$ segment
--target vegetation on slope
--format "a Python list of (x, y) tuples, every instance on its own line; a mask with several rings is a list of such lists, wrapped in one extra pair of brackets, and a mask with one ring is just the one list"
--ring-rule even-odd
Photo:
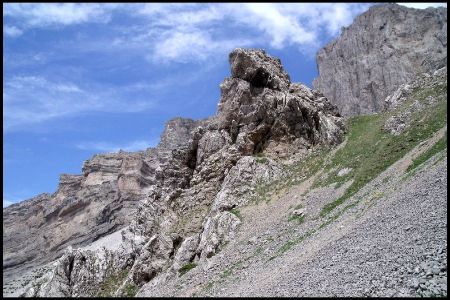
[(179, 272), (179, 276), (181, 276), (185, 274), (191, 270), (192, 269), (196, 267), (198, 265), (195, 263), (189, 263), (180, 268)]
[(415, 169), (430, 158), (436, 154), (447, 148), (447, 131), (444, 136), (436, 143), (429, 149), (413, 160), (413, 162), (409, 167), (408, 165), (407, 171), (409, 172)]
[[(320, 216), (325, 216), (347, 199), (356, 193), (369, 182), (415, 147), (421, 142), (429, 138), (446, 124), (447, 120), (446, 99), (439, 102), (429, 109), (412, 113), (410, 127), (397, 136), (391, 134), (383, 128), (387, 119), (402, 112), (416, 100), (423, 104), (427, 97), (442, 97), (448, 87), (446, 83), (429, 88), (416, 89), (408, 101), (398, 108), (392, 111), (380, 114), (353, 117), (348, 121), (349, 131), (347, 144), (335, 154), (330, 163), (323, 167), (331, 173), (327, 178), (319, 180), (314, 183), (315, 187), (337, 183), (338, 186), (353, 178), (353, 182), (341, 197), (323, 207)], [(343, 168), (352, 168), (350, 172), (343, 176), (338, 176), (338, 171)], [(437, 151), (443, 147), (442, 142), (432, 151)], [(425, 155), (420, 159), (426, 159)]]

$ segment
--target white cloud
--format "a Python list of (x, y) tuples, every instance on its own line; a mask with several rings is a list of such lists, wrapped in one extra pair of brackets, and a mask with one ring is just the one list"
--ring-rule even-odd
[(128, 151), (135, 151), (144, 150), (150, 147), (155, 147), (157, 143), (156, 140), (137, 140), (121, 145), (104, 142), (86, 142), (80, 143), (76, 145), (77, 148), (83, 150), (92, 150), (104, 152), (117, 152), (121, 150)]
[(20, 29), (14, 26), (4, 26), (3, 31), (6, 36), (13, 37), (17, 37), (23, 34), (23, 31)]
[(198, 30), (192, 31), (183, 30), (168, 32), (162, 36), (160, 41), (155, 45), (153, 53), (149, 58), (152, 61), (157, 63), (162, 62), (173, 62), (171, 61), (181, 62), (202, 61), (209, 57), (212, 54), (218, 54), (222, 52), (228, 52), (233, 48), (239, 46), (243, 47), (252, 43), (250, 41), (233, 39), (216, 40), (212, 39), (208, 32)]
[[(316, 36), (314, 32), (305, 30), (304, 26), (297, 20), (295, 15), (284, 14), (277, 6), (276, 4), (268, 3), (249, 3), (251, 4), (246, 4), (241, 8), (239, 10), (243, 15), (239, 22), (243, 22), (247, 26), (251, 27), (255, 26), (269, 36), (271, 41), (271, 46), (275, 48), (283, 48), (286, 43), (300, 44), (314, 43)], [(235, 12), (238, 12), (238, 7), (235, 7)]]
[(423, 3), (398, 3), (396, 4), (402, 5), (408, 7), (419, 9), (424, 9), (430, 7), (447, 7), (447, 3), (431, 3), (425, 2)]
[(83, 3), (85, 4), (67, 3), (60, 4), (56, 3), (43, 3), (39, 4), (25, 3), (8, 3), (3, 5), (3, 15), (13, 17), (24, 22), (28, 27), (39, 27), (51, 25), (67, 25), (78, 24), (86, 22), (109, 22), (111, 10), (117, 7), (117, 5), (105, 4)]
[[(202, 61), (213, 55), (218, 55), (235, 47), (260, 45), (269, 42), (272, 47), (279, 49), (289, 46), (296, 46), (301, 50), (307, 49), (310, 53), (318, 50), (322, 42), (332, 36), (337, 35), (342, 27), (350, 24), (354, 17), (367, 9), (371, 5), (367, 4), (325, 3), (293, 3), (286, 4), (264, 3), (218, 3), (216, 4), (195, 4), (183, 5), (147, 4), (139, 9), (137, 14), (146, 17), (150, 25), (135, 29), (115, 41), (116, 43), (148, 47), (151, 52), (147, 55), (152, 62), (171, 62)], [(226, 35), (226, 31), (233, 32)]]
[[(343, 3), (224, 3), (185, 3), (83, 4), (68, 3), (64, 4), (4, 4), (4, 16), (8, 16), (30, 27), (79, 24), (86, 22), (108, 22), (115, 12), (127, 14), (137, 22), (136, 24), (119, 25), (115, 27), (115, 36), (110, 40), (97, 41), (103, 45), (98, 49), (135, 49), (152, 62), (201, 62), (213, 56), (221, 55), (235, 47), (244, 46), (259, 46), (268, 43), (274, 48), (281, 49), (287, 46), (296, 46), (301, 50), (316, 51), (324, 41), (338, 34), (341, 27), (349, 25), (355, 16), (368, 8), (371, 4)], [(83, 49), (89, 46), (83, 43)], [(103, 44), (108, 42), (108, 47)]]
[(80, 86), (72, 82), (55, 81), (39, 76), (16, 76), (4, 82), (3, 99), (4, 99), (3, 106), (4, 112), (3, 119), (5, 132), (16, 129), (26, 129), (29, 125), (57, 118), (77, 115), (86, 112), (117, 112), (128, 113), (144, 111), (153, 107), (154, 103), (151, 99), (147, 99), (143, 100), (135, 97), (131, 97), (126, 89), (122, 90), (121, 87), (89, 84), (84, 84), (84, 86)]

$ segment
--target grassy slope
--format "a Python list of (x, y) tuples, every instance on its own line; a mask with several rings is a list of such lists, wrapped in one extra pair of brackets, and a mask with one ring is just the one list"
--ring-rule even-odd
[[(335, 183), (339, 186), (353, 178), (352, 183), (341, 197), (323, 207), (320, 216), (326, 216), (335, 208), (343, 203), (390, 166), (423, 141), (428, 139), (447, 123), (447, 85), (446, 78), (440, 84), (424, 88), (416, 88), (409, 99), (402, 105), (393, 111), (370, 115), (358, 116), (348, 119), (347, 144), (335, 154), (331, 159), (325, 160), (325, 156), (330, 153), (330, 148), (325, 146), (317, 149), (302, 161), (288, 168), (290, 176), (272, 182), (259, 184), (256, 188), (255, 203), (263, 200), (267, 202), (271, 200), (274, 194), (290, 186), (298, 184), (316, 173), (323, 168), (324, 172), (330, 174), (325, 178), (317, 178), (313, 184), (312, 188), (329, 185)], [(410, 125), (406, 130), (399, 135), (395, 136), (382, 128), (387, 119), (404, 111), (417, 100), (421, 103), (426, 103), (428, 96), (444, 99), (433, 105), (412, 114)], [(414, 161), (413, 169), (436, 153), (446, 148), (447, 143), (446, 137), (432, 148)], [(351, 168), (350, 172), (342, 177), (336, 174), (344, 168)]]
[(438, 153), (446, 149), (447, 147), (447, 131), (444, 136), (429, 149), (425, 152), (423, 153), (415, 159), (414, 159), (412, 164), (408, 167), (407, 171), (409, 172), (416, 169), (419, 166), (433, 156)]
[[(424, 88), (416, 89), (408, 100), (400, 107), (392, 111), (371, 115), (354, 117), (348, 120), (347, 143), (329, 159), (324, 159), (330, 152), (330, 148), (324, 147), (318, 149), (304, 160), (289, 168), (291, 176), (274, 182), (261, 188), (261, 192), (256, 195), (268, 201), (271, 199), (271, 190), (279, 191), (290, 186), (295, 185), (317, 173), (322, 167), (327, 178), (318, 177), (313, 184), (312, 188), (323, 186), (335, 183), (339, 186), (348, 181), (353, 179), (352, 184), (348, 187), (343, 196), (324, 206), (321, 211), (321, 217), (326, 216), (390, 166), (423, 141), (428, 139), (437, 131), (447, 124), (447, 87), (446, 83), (430, 88)], [(383, 127), (387, 119), (402, 112), (416, 100), (424, 104), (429, 95), (443, 100), (412, 115), (409, 128), (399, 135), (395, 136), (384, 130)], [(269, 260), (273, 259), (283, 253), (340, 217), (344, 211), (356, 205), (358, 201), (350, 204), (330, 216), (317, 228), (313, 228), (302, 235), (289, 240), (281, 246), (275, 254)], [(431, 148), (415, 159), (409, 169), (413, 169), (437, 153), (447, 148), (447, 140), (445, 136)], [(343, 176), (337, 176), (338, 171), (344, 168), (352, 168), (351, 172)], [(381, 192), (371, 196), (375, 199), (384, 196)]]
[[(429, 108), (412, 114), (411, 126), (397, 137), (383, 130), (383, 125), (388, 118), (401, 112), (415, 100), (419, 100), (422, 104), (428, 96), (437, 97), (447, 93), (447, 87), (446, 83), (430, 88), (416, 89), (410, 98), (401, 107), (387, 113), (363, 116), (359, 116), (349, 119), (349, 128), (348, 141), (344, 148), (337, 152), (329, 164), (324, 166), (325, 170), (336, 169), (325, 179), (314, 182), (315, 187), (328, 185), (332, 183), (341, 184), (351, 179), (355, 179), (343, 196), (328, 204), (321, 210), (321, 215), (325, 216), (342, 203), (357, 192), (365, 185), (421, 142), (429, 138), (447, 123), (447, 100), (441, 101)], [(351, 172), (341, 177), (337, 176), (337, 172), (344, 167), (352, 168)], [(446, 138), (432, 151), (438, 151), (446, 147)], [(421, 161), (431, 156), (422, 156)]]

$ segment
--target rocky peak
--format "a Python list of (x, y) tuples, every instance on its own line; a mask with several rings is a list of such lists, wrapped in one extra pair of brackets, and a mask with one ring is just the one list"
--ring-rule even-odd
[[(218, 129), (225, 129), (229, 134), (232, 141), (243, 155), (253, 154), (275, 146), (280, 143), (288, 144), (297, 143), (304, 148), (323, 142), (332, 144), (340, 142), (340, 137), (343, 126), (338, 119), (338, 112), (320, 92), (314, 91), (299, 83), (291, 83), (288, 75), (284, 70), (279, 59), (274, 58), (266, 54), (263, 50), (239, 48), (230, 53), (230, 61), (232, 77), (226, 78), (221, 85), (221, 98), (216, 119)], [(330, 118), (339, 125), (334, 129), (326, 125), (325, 118)], [(325, 132), (333, 132), (337, 129), (336, 134), (332, 134), (327, 138)], [(257, 78), (258, 83), (254, 85)]]
[[(51, 196), (48, 202), (59, 204), (43, 212), (38, 221), (39, 225), (34, 244), (59, 254), (69, 245), (76, 246), (84, 245), (126, 225), (119, 250), (104, 254), (69, 249), (57, 263), (51, 279), (38, 290), (30, 290), (28, 295), (93, 296), (90, 286), (100, 284), (109, 273), (126, 269), (130, 273), (124, 283), (141, 286), (165, 271), (176, 272), (186, 263), (207, 259), (217, 252), (219, 245), (230, 239), (240, 222), (239, 218), (228, 211), (234, 207), (247, 205), (254, 184), (278, 178), (284, 174), (282, 163), (284, 158), (300, 157), (311, 148), (320, 144), (336, 144), (342, 141), (345, 126), (335, 107), (320, 93), (300, 84), (291, 83), (279, 60), (268, 55), (262, 50), (239, 48), (230, 53), (231, 76), (221, 84), (221, 97), (217, 114), (211, 118), (198, 121), (182, 118), (171, 119), (166, 125), (158, 147), (135, 153), (123, 152), (97, 155), (83, 164), (83, 176), (61, 176), (60, 193)], [(86, 262), (113, 267), (95, 274)], [(44, 244), (43, 231), (56, 235), (50, 243)], [(268, 156), (266, 160), (258, 161), (254, 156), (258, 152)], [(23, 255), (10, 254), (18, 261)], [(11, 242), (16, 248), (20, 242)], [(7, 251), (14, 247), (7, 245)], [(25, 231), (21, 236), (28, 237)]]
[(250, 83), (254, 87), (266, 87), (272, 89), (280, 90), (288, 88), (290, 84), (290, 79), (288, 74), (284, 70), (279, 59), (266, 54), (265, 50), (259, 49), (247, 49), (237, 48), (230, 53), (229, 60), (231, 67), (231, 73), (233, 78), (240, 78)]
[(447, 65), (447, 8), (414, 9), (395, 4), (381, 4), (372, 6), (369, 10), (357, 17), (349, 27), (344, 28), (339, 38), (331, 42), (317, 53), (317, 61), (319, 76), (313, 82), (314, 88), (319, 89), (332, 103), (336, 105), (344, 116), (364, 114), (381, 111), (384, 106), (383, 100), (400, 85), (413, 80), (418, 74), (426, 72), (431, 73)]

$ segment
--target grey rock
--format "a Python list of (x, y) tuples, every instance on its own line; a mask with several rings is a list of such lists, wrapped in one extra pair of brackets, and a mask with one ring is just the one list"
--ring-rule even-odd
[[(411, 116), (415, 113), (422, 111), (428, 107), (433, 106), (447, 98), (440, 96), (437, 100), (429, 95), (425, 100), (429, 100), (420, 102), (416, 99), (413, 103), (387, 119), (384, 125), (384, 129), (394, 135), (398, 135), (400, 134), (410, 127), (411, 120)], [(443, 71), (438, 73), (440, 75), (432, 76), (423, 76), (423, 74), (416, 77), (410, 84), (406, 84), (399, 87), (397, 91), (393, 93), (393, 95), (387, 97), (385, 101), (385, 110), (391, 110), (396, 108), (403, 104), (408, 99), (411, 94), (412, 90), (418, 87), (431, 89), (437, 85), (442, 79), (446, 79), (447, 74)], [(401, 97), (398, 95), (405, 95)]]
[(266, 54), (264, 50), (258, 50), (237, 48), (230, 53), (229, 58), (232, 76), (236, 78), (239, 78), (251, 83), (252, 86), (257, 87), (266, 87), (280, 90), (289, 88), (290, 83), (290, 79), (288, 74), (282, 69), (281, 61)]
[(173, 264), (173, 269), (178, 270), (185, 265), (193, 260), (195, 256), (198, 245), (200, 240), (198, 239), (200, 238), (198, 234), (189, 237), (184, 240), (181, 244), (175, 256)]
[(243, 156), (230, 170), (227, 174), (215, 199), (212, 205), (212, 210), (225, 210), (241, 206), (248, 204), (251, 199), (253, 194), (248, 192), (252, 189), (251, 188), (259, 184), (267, 183), (272, 180), (276, 180), (286, 174), (285, 172), (276, 162), (269, 158), (260, 158), (260, 159), (250, 156)]
[(344, 29), (339, 38), (331, 42), (317, 53), (317, 62), (320, 76), (314, 80), (313, 85), (315, 89), (319, 89), (331, 102), (337, 105), (341, 113), (346, 116), (366, 114), (383, 110), (383, 100), (401, 84), (407, 83), (420, 73), (430, 73), (447, 66), (447, 8), (414, 9), (395, 4), (380, 4), (370, 7), (368, 11), (358, 16), (350, 26)]
[(417, 289), (419, 286), (419, 281), (415, 278), (414, 277), (411, 281), (411, 282), (410, 286), (415, 289)]
[(341, 177), (346, 175), (352, 171), (352, 168), (344, 168), (340, 170), (339, 170), (337, 174), (337, 176)]
[[(184, 264), (194, 261), (207, 261), (225, 244), (233, 239), (241, 220), (228, 210), (248, 203), (250, 196), (246, 196), (259, 181), (265, 183), (285, 175), (279, 160), (280, 151), (288, 156), (319, 145), (336, 145), (343, 141), (345, 125), (336, 108), (320, 92), (312, 90), (301, 84), (291, 84), (279, 61), (259, 50), (237, 49), (230, 54), (232, 76), (221, 84), (221, 97), (217, 114), (211, 118), (199, 121), (177, 118), (168, 122), (157, 147), (134, 153), (122, 152), (97, 155), (83, 165), (83, 176), (63, 177), (60, 190), (54, 195), (45, 195), (33, 202), (59, 203), (56, 210), (44, 211), (38, 222), (29, 226), (33, 229), (42, 224), (42, 234), (58, 232), (61, 224), (54, 221), (61, 217), (68, 226), (61, 232), (61, 238), (52, 240), (62, 252), (68, 245), (81, 246), (123, 227), (121, 246), (102, 255), (100, 251), (94, 255), (88, 250), (77, 250), (65, 256), (55, 269), (67, 269), (66, 259), (73, 262), (71, 274), (75, 277), (54, 276), (48, 288), (34, 288), (33, 295), (93, 296), (96, 292), (89, 287), (98, 286), (110, 274), (102, 271), (96, 278), (94, 269), (81, 263), (86, 260), (89, 266), (112, 266), (116, 272), (130, 271), (114, 294), (122, 295), (129, 284), (139, 287), (165, 284)], [(16, 210), (6, 210), (7, 221), (4, 236), (10, 234)], [(50, 249), (47, 259), (57, 258), (60, 253), (52, 252), (54, 248), (45, 246), (37, 249)], [(6, 243), (19, 247), (21, 241), (17, 239)], [(75, 223), (81, 215), (86, 225)], [(32, 243), (33, 247), (44, 244)], [(252, 156), (260, 153), (262, 158)], [(7, 260), (17, 254), (11, 253)], [(24, 253), (18, 253), (23, 260)]]
[(293, 217), (294, 216), (301, 217), (305, 215), (306, 209), (304, 208), (299, 208), (301, 209), (297, 209), (292, 212)]
[(214, 216), (205, 220), (204, 229), (202, 233), (200, 238), (200, 242), (198, 247), (197, 252), (201, 254), (201, 259), (205, 259), (210, 257), (215, 254), (218, 247), (221, 243), (230, 241), (233, 237), (236, 232), (237, 227), (241, 222), (238, 217), (233, 214), (229, 212), (225, 211), (226, 212), (221, 212)]
[[(43, 194), (24, 202), (3, 209), (4, 227), (3, 237), (4, 243), (4, 273), (7, 278), (12, 277), (26, 269), (44, 264), (61, 256), (67, 246), (84, 246), (97, 239), (130, 224), (138, 208), (139, 201), (147, 196), (147, 190), (152, 188), (161, 177), (170, 182), (171, 177), (175, 177), (178, 184), (183, 185), (183, 181), (179, 179), (189, 175), (189, 155), (183, 157), (183, 150), (179, 150), (181, 144), (186, 143), (191, 137), (192, 129), (203, 122), (177, 118), (168, 122), (162, 135), (159, 147), (133, 153), (127, 152), (100, 154), (84, 162), (82, 170), (83, 175), (61, 175), (58, 190), (53, 194)], [(171, 174), (171, 167), (165, 168), (173, 154), (172, 151), (177, 151), (175, 160), (185, 163), (185, 169), (178, 168)]]
[(248, 243), (254, 245), (252, 244), (256, 244), (257, 240), (257, 237), (253, 237), (249, 239), (248, 242)]

